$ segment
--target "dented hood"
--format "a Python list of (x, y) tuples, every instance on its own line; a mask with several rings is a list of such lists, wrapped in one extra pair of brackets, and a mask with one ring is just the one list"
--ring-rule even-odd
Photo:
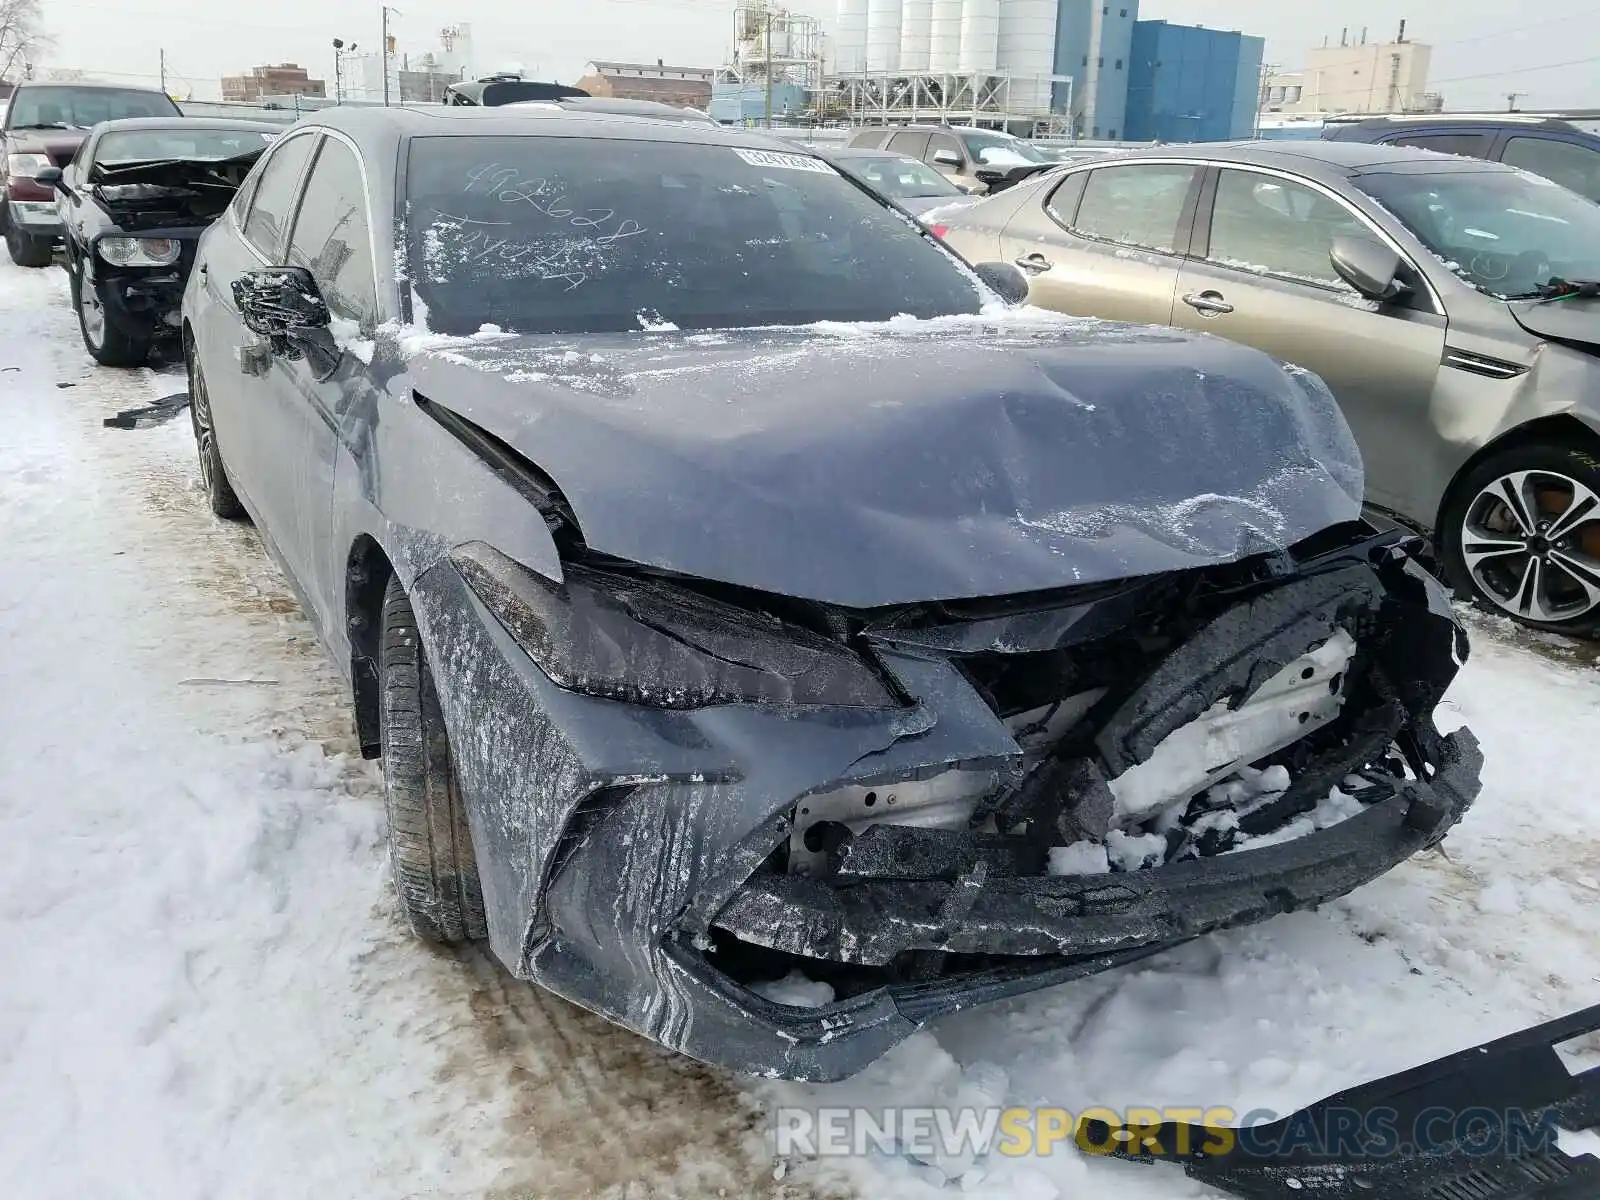
[(1060, 319), (952, 320), (702, 334), (675, 333), (412, 342), (409, 367), (415, 391), (497, 436), (552, 477), (570, 503), (592, 550), (683, 574), (854, 607), (1026, 592), (1212, 564), (1287, 545), (1359, 513), (1361, 462), (1346, 425), (1322, 382), (1259, 353), (1208, 336)]

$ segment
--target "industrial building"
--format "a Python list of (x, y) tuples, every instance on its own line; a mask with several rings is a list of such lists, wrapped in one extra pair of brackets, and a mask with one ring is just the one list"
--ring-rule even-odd
[(1138, 0), (840, 0), (832, 44), (830, 85), (851, 120), (939, 119), (1003, 127), (1017, 133), (1111, 140), (1214, 140), (1248, 135), (1253, 128), (1259, 95), (1263, 40), (1235, 32), (1176, 26), (1160, 20), (1140, 21)]
[(1327, 45), (1308, 51), (1303, 69), (1292, 72), (1276, 72), (1263, 84), (1262, 109), (1276, 113), (1374, 113), (1439, 111), (1443, 106), (1442, 97), (1427, 90), (1432, 47), (1407, 39), (1405, 22), (1401, 21), (1395, 42), (1369, 42), (1364, 28), (1355, 39), (1349, 29), (1342, 31), (1338, 45)]
[(1265, 40), (1235, 32), (1174, 25), (1160, 20), (1138, 21), (1132, 33), (1123, 135), (1127, 140), (1174, 142), (1218, 141), (1252, 136), (1256, 122)]

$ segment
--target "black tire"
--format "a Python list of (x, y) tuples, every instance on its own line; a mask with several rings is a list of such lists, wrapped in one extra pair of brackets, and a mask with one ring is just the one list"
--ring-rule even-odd
[(28, 268), (42, 268), (50, 266), (53, 261), (54, 242), (52, 238), (30, 235), (8, 221), (5, 233), (6, 244), (9, 256), (16, 266)]
[(200, 366), (190, 347), (186, 354), (190, 399), (191, 423), (196, 442), (202, 481), (212, 511), (221, 518), (235, 520), (246, 517), (247, 513), (230, 483), (220, 454), (207, 387)]
[[(1530, 627), (1573, 637), (1600, 633), (1600, 453), (1561, 442), (1537, 442), (1515, 446), (1485, 459), (1456, 482), (1441, 517), (1439, 538), (1446, 578), (1457, 594), (1498, 615), (1509, 616)], [(1468, 541), (1493, 552), (1472, 554), (1476, 570), (1469, 567)], [(1511, 506), (1520, 500), (1520, 516)]]
[(391, 579), (384, 597), (381, 636), (381, 738), (390, 854), (394, 886), (400, 907), (413, 931), (421, 938), (438, 943), (458, 943), (487, 937), (487, 926), (474, 849), (442, 714), (411, 604), (398, 579)]
[[(98, 364), (110, 367), (134, 367), (144, 365), (148, 360), (151, 338), (145, 332), (131, 332), (119, 327), (110, 312), (104, 307), (92, 282), (85, 279), (82, 264), (78, 263), (69, 272), (71, 299), (78, 318), (81, 337), (87, 351)], [(98, 325), (89, 318), (91, 307), (99, 316)]]

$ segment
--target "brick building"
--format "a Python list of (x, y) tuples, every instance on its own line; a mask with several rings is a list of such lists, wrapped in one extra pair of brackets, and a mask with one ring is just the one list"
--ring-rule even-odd
[(588, 73), (576, 82), (576, 86), (597, 97), (653, 101), (681, 107), (707, 108), (711, 98), (711, 86), (715, 73), (714, 69), (667, 66), (659, 59), (655, 65), (608, 62), (591, 62)]
[(327, 93), (325, 80), (310, 78), (306, 69), (294, 64), (280, 64), (253, 67), (248, 75), (223, 76), (221, 83), (223, 101), (254, 102), (267, 95), (281, 96), (289, 95), (325, 97)]

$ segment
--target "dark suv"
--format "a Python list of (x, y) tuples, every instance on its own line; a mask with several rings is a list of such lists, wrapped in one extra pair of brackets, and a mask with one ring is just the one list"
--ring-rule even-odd
[(1435, 151), (1505, 163), (1552, 180), (1595, 201), (1600, 201), (1600, 138), (1565, 120), (1537, 115), (1504, 114), (1498, 115), (1377, 117), (1328, 121), (1322, 135), (1324, 139), (1411, 146)]
[(6, 113), (3, 133), (5, 160), (4, 186), (0, 193), (0, 222), (12, 262), (25, 267), (48, 267), (61, 230), (53, 189), (36, 183), (36, 177), (49, 167), (66, 168), (94, 125), (104, 121), (135, 117), (182, 116), (181, 111), (169, 96), (158, 90), (74, 82), (70, 83), (25, 83), (15, 90)]

